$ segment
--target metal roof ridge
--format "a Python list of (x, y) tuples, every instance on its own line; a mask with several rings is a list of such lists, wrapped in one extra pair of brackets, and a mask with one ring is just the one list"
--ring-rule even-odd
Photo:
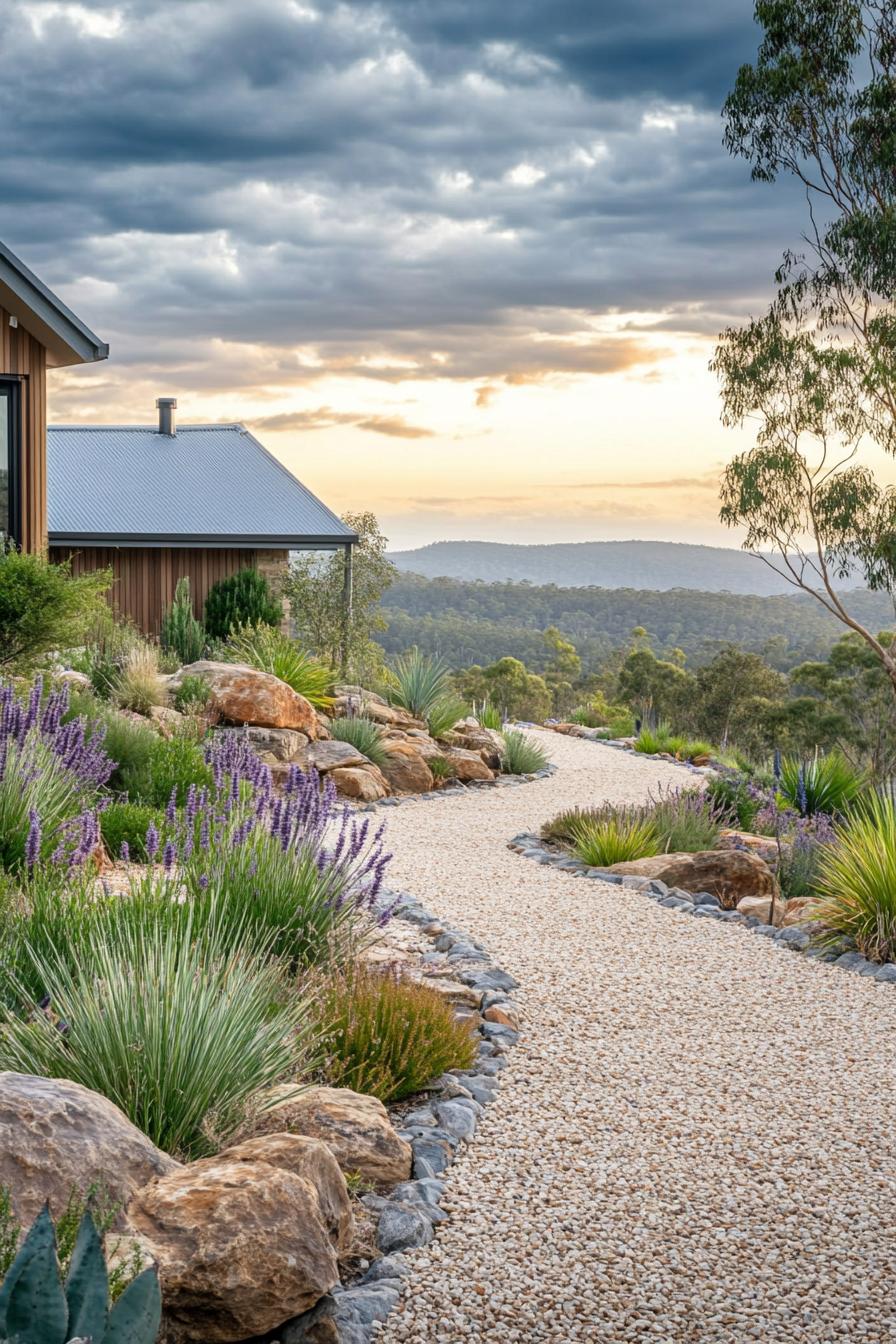
[[(75, 423), (67, 424), (48, 424), (47, 431), (86, 432), (119, 432), (123, 431), (159, 434), (158, 424), (117, 424), (99, 423), (95, 424)], [(249, 433), (240, 422), (219, 422), (217, 423), (187, 424), (178, 423), (176, 437), (185, 432), (200, 431), (237, 430), (244, 433)]]

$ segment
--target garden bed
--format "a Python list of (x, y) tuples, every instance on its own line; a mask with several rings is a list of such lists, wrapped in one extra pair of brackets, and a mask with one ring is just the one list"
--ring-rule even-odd
[(527, 859), (562, 870), (574, 877), (607, 883), (648, 898), (666, 908), (697, 917), (732, 924), (773, 941), (777, 945), (802, 954), (810, 959), (828, 962), (853, 973), (872, 978), (883, 984), (896, 984), (896, 962), (877, 963), (869, 960), (845, 942), (839, 949), (815, 947), (811, 932), (797, 926), (781, 928), (736, 910), (724, 910), (717, 896), (704, 892), (693, 893), (658, 880), (625, 875), (590, 865), (545, 843), (537, 834), (521, 833), (508, 842), (508, 847)]

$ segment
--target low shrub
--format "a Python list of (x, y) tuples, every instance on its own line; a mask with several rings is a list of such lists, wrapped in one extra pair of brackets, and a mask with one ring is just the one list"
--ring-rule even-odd
[(570, 713), (570, 722), (586, 727), (593, 728), (606, 726), (606, 716), (590, 706), (579, 706)]
[(252, 1097), (295, 1073), (303, 1061), (307, 1007), (275, 963), (246, 953), (230, 954), (208, 934), (198, 942), (192, 927), (143, 927), (113, 916), (111, 904), (94, 916), (93, 940), (74, 967), (63, 952), (32, 953), (34, 966), (50, 1004), (44, 1011), (25, 996), (18, 1012), (6, 1010), (0, 1017), (0, 1067), (42, 1076), (71, 1079), (109, 1098), (161, 1149), (188, 1160), (213, 1151), (243, 1124)]
[(377, 1096), (383, 1103), (401, 1100), (418, 1092), (446, 1070), (471, 1068), (477, 1055), (477, 1041), (470, 1027), (456, 1020), (451, 1006), (440, 993), (401, 977), (398, 973), (377, 971), (356, 966), (330, 979), (324, 991), (319, 1026), (325, 1058), (323, 1073), (327, 1084)]
[(635, 809), (630, 812), (618, 808), (613, 815), (587, 817), (573, 827), (572, 839), (575, 854), (590, 866), (609, 867), (616, 863), (630, 861), (654, 855), (659, 852), (659, 839), (655, 826)]
[(796, 758), (784, 758), (780, 765), (779, 789), (784, 798), (804, 816), (811, 816), (821, 812), (829, 815), (844, 814), (867, 790), (867, 777), (855, 768), (839, 752), (831, 752), (826, 755), (817, 754), (810, 761), (802, 761)]
[(12, 549), (0, 539), (0, 670), (24, 674), (41, 664), (48, 652), (80, 645), (91, 622), (106, 610), (105, 593), (113, 581), (110, 569), (74, 577), (68, 564), (49, 564), (45, 557)]
[(407, 653), (396, 658), (391, 669), (393, 683), (390, 693), (392, 703), (405, 709), (416, 718), (426, 720), (430, 712), (437, 703), (453, 696), (450, 669), (441, 657), (425, 655), (416, 646)]
[(332, 691), (335, 675), (332, 670), (301, 649), (297, 643), (282, 632), (267, 623), (235, 630), (228, 640), (229, 656), (278, 677), (317, 708), (328, 711), (333, 705)]
[(145, 715), (154, 706), (163, 704), (167, 698), (159, 674), (158, 649), (147, 643), (140, 643), (130, 650), (119, 672), (113, 692), (114, 701), (121, 708)]
[(245, 627), (279, 626), (283, 620), (283, 605), (274, 597), (264, 576), (255, 568), (246, 568), (213, 584), (207, 595), (204, 612), (206, 633), (210, 640), (227, 640), (233, 632)]
[(161, 630), (162, 648), (176, 655), (179, 665), (190, 664), (202, 658), (206, 642), (205, 628), (194, 616), (189, 577), (184, 576), (177, 581), (172, 604), (163, 616)]
[(704, 794), (713, 807), (723, 825), (749, 832), (754, 829), (756, 818), (764, 803), (764, 796), (760, 787), (745, 774), (731, 771), (708, 777)]
[(544, 768), (548, 763), (548, 756), (540, 744), (531, 740), (525, 733), (519, 730), (508, 729), (503, 732), (503, 747), (500, 760), (502, 773), (518, 775), (532, 774)]
[(786, 900), (816, 896), (820, 870), (826, 847), (833, 843), (835, 833), (830, 819), (820, 813), (810, 818), (802, 818), (797, 813), (790, 816), (791, 823), (782, 839), (776, 872), (781, 893)]
[(469, 714), (469, 706), (461, 699), (449, 694), (435, 701), (430, 708), (426, 717), (429, 734), (436, 739), (442, 738), (455, 727), (457, 723)]
[(188, 674), (182, 677), (173, 697), (174, 707), (180, 712), (186, 714), (200, 714), (207, 710), (212, 698), (211, 688), (201, 675)]
[(609, 733), (611, 739), (618, 739), (631, 737), (634, 733), (635, 725), (634, 716), (630, 713), (625, 713), (613, 716), (607, 725)]
[(151, 825), (161, 832), (166, 824), (163, 810), (143, 804), (131, 803), (112, 803), (101, 812), (100, 819), (101, 836), (106, 849), (113, 858), (123, 858), (142, 863), (147, 862), (146, 837)]
[(187, 734), (165, 739), (150, 729), (151, 739), (147, 756), (143, 756), (143, 743), (139, 744), (139, 758), (125, 768), (120, 766), (117, 776), (131, 801), (155, 808), (165, 808), (174, 794), (177, 806), (183, 806), (190, 788), (208, 788), (212, 781), (212, 773), (204, 758), (201, 746)]
[(701, 790), (659, 790), (649, 801), (643, 812), (644, 818), (652, 824), (657, 835), (660, 852), (696, 852), (713, 849), (718, 842), (723, 820), (713, 801)]
[(374, 764), (380, 766), (386, 763), (389, 756), (384, 744), (384, 734), (381, 726), (368, 718), (361, 716), (350, 715), (333, 719), (330, 724), (330, 737), (349, 743)]
[(866, 958), (881, 962), (896, 960), (896, 804), (892, 797), (873, 794), (854, 809), (847, 820), (836, 828), (833, 842), (822, 849), (815, 882), (820, 904), (816, 914), (826, 928), (819, 941), (832, 944), (846, 937)]

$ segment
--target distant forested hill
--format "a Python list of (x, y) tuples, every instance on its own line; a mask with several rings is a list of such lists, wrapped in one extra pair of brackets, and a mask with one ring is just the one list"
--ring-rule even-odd
[[(765, 654), (774, 665), (784, 670), (801, 661), (823, 657), (844, 629), (808, 596), (757, 596), (678, 589), (672, 591), (568, 587), (511, 583), (474, 583), (403, 574), (384, 597), (381, 610), (389, 625), (379, 639), (389, 653), (400, 652), (416, 644), (426, 651), (439, 652), (455, 667), (490, 663), (503, 656), (515, 656), (537, 671), (548, 661), (541, 631), (553, 624), (575, 643), (588, 671), (594, 669), (615, 649), (625, 644), (634, 626), (643, 626), (651, 636), (657, 653), (683, 648), (691, 665), (709, 660), (722, 643), (733, 642)], [(850, 594), (850, 606), (875, 630), (894, 627), (892, 606), (885, 595), (861, 591)]]
[(414, 550), (393, 553), (389, 556), (399, 569), (430, 578), (446, 577), (499, 583), (505, 581), (553, 584), (563, 587), (591, 586), (659, 591), (679, 589), (761, 595), (788, 593), (788, 585), (755, 557), (735, 549), (653, 541), (632, 540), (538, 545), (519, 545), (474, 541), (442, 541)]

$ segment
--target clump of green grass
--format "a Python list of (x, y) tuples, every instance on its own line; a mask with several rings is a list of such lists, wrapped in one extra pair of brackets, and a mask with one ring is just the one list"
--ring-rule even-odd
[(155, 706), (162, 705), (166, 698), (165, 691), (159, 676), (158, 650), (151, 644), (139, 643), (130, 650), (121, 667), (113, 692), (115, 703), (121, 708), (145, 715)]
[(823, 847), (814, 877), (820, 904), (814, 914), (826, 928), (821, 941), (831, 943), (846, 937), (869, 959), (882, 962), (896, 960), (896, 805), (892, 797), (873, 794), (851, 813), (848, 820), (836, 829), (834, 843)]
[(393, 684), (390, 693), (392, 703), (407, 710), (415, 718), (426, 720), (430, 712), (438, 702), (452, 695), (450, 666), (442, 659), (423, 654), (416, 646), (407, 653), (396, 658), (391, 670)]
[(449, 694), (436, 700), (431, 706), (426, 716), (429, 734), (436, 739), (442, 738), (455, 727), (459, 720), (465, 717), (469, 711), (468, 705), (461, 699), (453, 695)]
[(349, 743), (376, 766), (382, 766), (388, 761), (388, 754), (384, 741), (384, 733), (382, 727), (371, 719), (361, 716), (349, 715), (344, 717), (334, 718), (330, 723), (329, 730), (332, 738)]
[(332, 690), (335, 676), (332, 670), (318, 661), (280, 630), (266, 623), (240, 628), (227, 639), (230, 656), (277, 677), (317, 708), (328, 712), (333, 706)]
[(481, 726), (496, 731), (501, 731), (503, 724), (503, 717), (499, 708), (486, 699), (474, 712)]
[(533, 741), (522, 731), (509, 728), (502, 733), (504, 744), (501, 754), (501, 773), (519, 775), (532, 774), (544, 768), (549, 762), (547, 754), (539, 744)]
[(596, 817), (587, 817), (573, 826), (572, 840), (575, 854), (589, 866), (609, 867), (614, 864), (652, 856), (659, 852), (659, 838), (655, 825), (634, 809), (630, 814), (620, 808), (615, 814)]
[(456, 769), (453, 763), (449, 758), (437, 755), (427, 758), (427, 764), (433, 776), (434, 780), (444, 780), (451, 779), (456, 777)]
[(188, 1160), (212, 1151), (243, 1124), (252, 1097), (295, 1073), (303, 1061), (307, 1008), (300, 995), (288, 990), (282, 969), (277, 964), (249, 954), (224, 954), (210, 936), (197, 943), (191, 928), (135, 925), (130, 921), (94, 915), (91, 942), (83, 941), (76, 965), (63, 949), (30, 950), (33, 969), (50, 1002), (46, 1012), (33, 1007), (34, 1000), (24, 991), (18, 1008), (0, 1013), (0, 1068), (75, 1081), (112, 1100), (159, 1148)]
[(455, 1019), (451, 1005), (438, 992), (389, 972), (379, 972), (356, 965), (331, 979), (324, 990), (320, 1026), (326, 1058), (323, 1070), (327, 1083), (376, 1096), (385, 1103), (412, 1096), (448, 1069), (470, 1069), (476, 1057), (476, 1038), (468, 1025)]
[(864, 773), (853, 766), (839, 753), (834, 751), (825, 755), (817, 754), (809, 761), (802, 761), (797, 758), (785, 758), (781, 764), (780, 791), (784, 798), (803, 815), (810, 816), (820, 813), (831, 815), (844, 814), (867, 791), (868, 781)]

